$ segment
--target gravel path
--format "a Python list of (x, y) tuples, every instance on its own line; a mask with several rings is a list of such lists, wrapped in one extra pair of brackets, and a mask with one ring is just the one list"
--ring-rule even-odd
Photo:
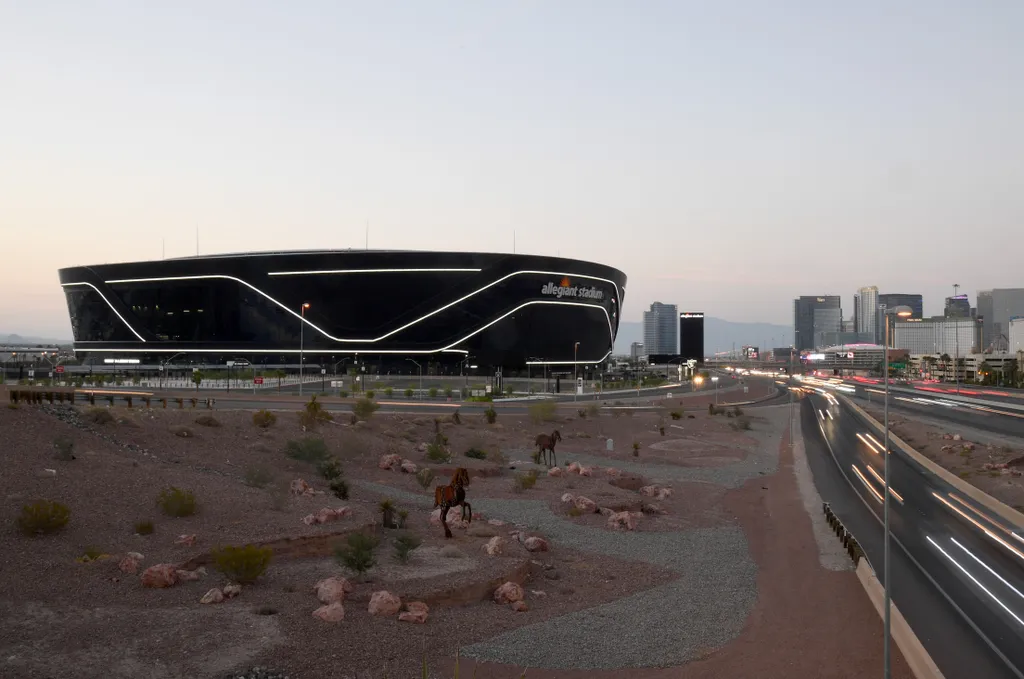
[[(602, 528), (577, 525), (554, 515), (544, 500), (475, 498), (472, 506), (487, 515), (522, 525), (544, 534), (560, 546), (665, 567), (681, 575), (679, 579), (635, 595), (517, 629), (462, 649), (461, 654), (474, 659), (527, 667), (594, 670), (681, 665), (722, 646), (739, 635), (757, 599), (757, 568), (750, 554), (746, 537), (740, 527), (694, 529), (678, 532), (615, 532)], [(714, 469), (645, 464), (572, 454), (572, 460), (618, 467), (651, 477), (716, 483), (736, 488), (747, 480), (777, 470), (780, 429), (785, 417), (769, 416), (759, 424), (761, 430), (749, 432), (760, 444), (745, 461)], [(362, 486), (405, 502), (430, 507), (430, 498), (377, 484), (358, 482)]]

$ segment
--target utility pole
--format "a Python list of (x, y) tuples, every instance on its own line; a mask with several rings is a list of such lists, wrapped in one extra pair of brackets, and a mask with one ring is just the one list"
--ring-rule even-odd
[[(959, 321), (957, 317), (954, 317), (955, 349), (954, 366), (957, 394), (960, 393), (959, 368)], [(954, 299), (958, 293), (959, 284), (954, 284)]]

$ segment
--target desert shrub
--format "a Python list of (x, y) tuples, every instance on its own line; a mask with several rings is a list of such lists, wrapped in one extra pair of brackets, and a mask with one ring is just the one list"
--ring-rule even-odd
[(538, 477), (537, 470), (532, 470), (526, 473), (517, 473), (513, 480), (513, 489), (517, 492), (522, 492), (531, 488), (535, 485)]
[(750, 419), (745, 416), (739, 416), (734, 423), (730, 423), (733, 428), (737, 430), (750, 430), (751, 426)]
[(710, 415), (714, 415), (716, 414), (716, 410), (714, 404), (709, 403), (708, 408), (708, 414)]
[(435, 477), (435, 472), (429, 468), (424, 468), (417, 472), (416, 477), (418, 483), (424, 490), (429, 489)]
[(133, 527), (136, 534), (141, 535), (151, 535), (155, 530), (153, 521), (146, 520), (135, 523)]
[(410, 534), (404, 534), (396, 538), (394, 542), (394, 549), (395, 557), (400, 563), (404, 564), (409, 561), (410, 552), (414, 550), (421, 544), (421, 540), (415, 536)]
[(433, 462), (445, 463), (451, 461), (451, 453), (445, 446), (440, 443), (435, 442), (428, 445), (426, 457)]
[(343, 477), (339, 477), (332, 480), (331, 481), (329, 486), (333, 494), (338, 498), (342, 500), (347, 500), (349, 497), (349, 487), (347, 482)]
[(337, 458), (331, 456), (324, 459), (318, 464), (317, 469), (318, 473), (324, 478), (329, 481), (339, 478), (343, 475), (343, 471), (341, 463)]
[(431, 387), (428, 389), (428, 393), (429, 397), (434, 398), (436, 397), (438, 393), (438, 389), (435, 387)]
[(344, 389), (340, 389), (339, 392), (339, 397), (342, 398), (348, 398), (349, 394), (349, 392), (348, 391)]
[(568, 514), (573, 517), (578, 517), (584, 514), (582, 510), (574, 505), (568, 509)]
[(484, 412), (485, 418), (488, 424), (495, 424), (497, 417), (497, 413), (493, 407), (488, 407)]
[(169, 429), (171, 433), (178, 437), (185, 438), (190, 438), (194, 437), (194, 433), (191, 429), (186, 426), (182, 425), (172, 425)]
[(484, 460), (482, 459), (486, 459), (487, 455), (486, 451), (475, 447), (472, 447), (465, 451), (465, 456), (470, 458)]
[(315, 427), (333, 419), (332, 415), (324, 409), (322, 404), (317, 400), (317, 396), (313, 395), (305, 405), (303, 410), (299, 414), (299, 419), (302, 426), (309, 428)]
[(586, 419), (587, 415), (587, 411), (584, 409), (577, 409), (577, 414), (580, 419)]
[(354, 416), (360, 420), (368, 421), (379, 408), (379, 404), (372, 400), (372, 392), (367, 392), (368, 397), (359, 399), (353, 404), (352, 409)]
[(246, 467), (244, 478), (246, 485), (253, 487), (262, 489), (268, 485), (273, 481), (274, 477), (273, 473), (265, 467), (257, 465)]
[(406, 388), (404, 392), (405, 397), (407, 398), (411, 398), (414, 394), (414, 390), (411, 388)]
[(451, 387), (445, 387), (444, 392), (445, 397), (450, 398), (453, 396), (453, 391)]
[(665, 429), (664, 425), (659, 425), (659, 432), (661, 436), (665, 436)]
[(262, 548), (255, 545), (248, 545), (241, 547), (228, 546), (212, 550), (211, 555), (214, 561), (214, 567), (233, 581), (243, 584), (255, 582), (265, 571), (272, 557), (272, 549), (266, 547)]
[(404, 510), (398, 510), (396, 514), (398, 518), (397, 523), (399, 529), (403, 529), (405, 528), (409, 513), (408, 511), (403, 509)]
[(220, 427), (221, 423), (214, 417), (210, 415), (201, 415), (195, 419), (195, 423), (201, 426), (212, 427)]
[(394, 503), (391, 499), (387, 498), (380, 501), (378, 505), (379, 510), (382, 514), (382, 525), (386, 528), (396, 528), (397, 525), (394, 519), (395, 518), (396, 508)]
[(591, 404), (586, 407), (586, 412), (589, 417), (599, 417), (600, 413), (600, 407), (596, 404)]
[(70, 437), (62, 435), (54, 439), (55, 456), (58, 460), (65, 461), (70, 461), (75, 459), (73, 452), (74, 442)]
[(639, 456), (640, 444), (639, 442), (633, 442), (632, 447), (633, 454), (634, 458)]
[(307, 437), (297, 440), (292, 440), (287, 442), (285, 451), (288, 456), (294, 459), (311, 463), (317, 463), (329, 456), (326, 444), (323, 439), (316, 437)]
[(461, 416), (458, 408), (451, 414), (451, 419), (454, 424), (459, 425), (461, 424)]
[(733, 415), (738, 416), (736, 417), (741, 416), (744, 414), (742, 409), (738, 406), (733, 407)]
[(679, 411), (672, 411), (671, 410), (670, 415), (673, 420), (680, 420), (682, 417), (682, 413)]
[(366, 390), (365, 393), (365, 397), (368, 399), (374, 399), (375, 397), (375, 391), (373, 390)]
[(556, 404), (552, 401), (540, 401), (542, 402), (533, 403), (528, 406), (528, 410), (529, 416), (532, 422), (537, 423), (549, 422), (554, 420), (556, 415)]
[(85, 562), (98, 560), (102, 557), (108, 556), (106, 552), (102, 549), (94, 546), (87, 546), (83, 551), (83, 556), (78, 559)]
[(393, 388), (389, 386), (384, 389), (385, 396), (390, 399), (393, 395)]
[(374, 551), (379, 543), (378, 537), (360, 532), (349, 534), (344, 545), (336, 547), (335, 554), (338, 561), (346, 567), (360, 575), (367, 571), (375, 565)]
[(274, 425), (277, 420), (276, 414), (266, 409), (261, 409), (253, 414), (253, 424), (259, 428), (266, 429)]
[(100, 407), (94, 407), (88, 409), (84, 415), (84, 419), (88, 422), (94, 425), (103, 425), (115, 423), (115, 419), (108, 409)]
[(728, 419), (729, 417), (730, 419), (734, 417), (734, 415), (732, 411), (726, 411), (725, 413)]
[(17, 520), (18, 528), (25, 534), (30, 536), (52, 534), (58, 532), (63, 529), (69, 520), (70, 512), (69, 507), (54, 501), (41, 500), (32, 504), (23, 506), (21, 513)]
[(166, 514), (173, 517), (184, 517), (193, 515), (196, 510), (196, 502), (193, 492), (172, 486), (162, 490), (156, 502)]

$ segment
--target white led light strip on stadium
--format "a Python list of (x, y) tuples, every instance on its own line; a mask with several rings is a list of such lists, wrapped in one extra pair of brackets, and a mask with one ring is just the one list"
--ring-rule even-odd
[[(108, 280), (104, 282), (109, 285), (115, 284), (218, 279), (235, 281), (261, 295), (332, 341), (343, 343), (371, 344), (378, 342), (452, 307), (501, 282), (515, 276), (526, 274), (571, 277), (601, 281), (613, 285), (616, 291), (616, 298), (621, 299), (617, 284), (611, 280), (583, 274), (573, 274), (558, 272), (524, 270), (508, 274), (470, 293), (423, 316), (373, 339), (361, 339), (339, 338), (333, 336), (298, 313), (249, 283), (234, 276), (217, 274)], [(609, 330), (614, 338), (614, 334), (609, 317)], [(268, 275), (282, 274), (290, 272), (272, 272)]]
[[(582, 307), (601, 310), (605, 315), (608, 326), (610, 341), (614, 343), (614, 334), (610, 316), (604, 306), (577, 302), (554, 300), (532, 300), (522, 304), (491, 321), (456, 341), (440, 349), (430, 350), (372, 349), (345, 350), (333, 349), (315, 350), (303, 350), (307, 353), (359, 353), (382, 354), (429, 354), (446, 352), (455, 353), (468, 353), (468, 351), (454, 348), (463, 342), (523, 308), (534, 305), (562, 305)], [(240, 349), (194, 349), (185, 347), (172, 349), (114, 349), (101, 351), (122, 352), (158, 352), (183, 351), (209, 353), (297, 353), (301, 350), (270, 349), (266, 350)], [(141, 341), (146, 342), (116, 310), (104, 296), (91, 283), (64, 283), (63, 286), (87, 285), (96, 290), (112, 310)], [(576, 363), (593, 363), (603, 361), (610, 351), (598, 361), (576, 361)], [(75, 341), (75, 345), (93, 343), (96, 341)]]

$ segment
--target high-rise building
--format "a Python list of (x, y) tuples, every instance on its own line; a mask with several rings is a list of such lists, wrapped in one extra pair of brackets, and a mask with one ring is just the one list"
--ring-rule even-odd
[(681, 312), (679, 316), (679, 353), (681, 359), (690, 360), (695, 360), (702, 363), (705, 357), (704, 340), (704, 312)]
[(638, 362), (647, 355), (644, 349), (644, 344), (640, 342), (632, 342), (630, 346), (630, 357), (633, 362)]
[(1011, 319), (1008, 323), (1008, 351), (1015, 354), (1024, 350), (1024, 317)]
[[(917, 319), (923, 319), (923, 297), (919, 294), (888, 293), (878, 295), (878, 305), (891, 309), (898, 306), (908, 306), (912, 311), (912, 315), (908, 318)], [(881, 337), (881, 331), (882, 327), (879, 321), (879, 337)]]
[(963, 294), (945, 298), (944, 317), (949, 318), (971, 318), (971, 309), (969, 300), (967, 295)]
[(653, 302), (649, 311), (643, 311), (643, 324), (644, 346), (645, 352), (648, 356), (658, 354), (678, 354), (678, 309), (676, 305)]
[(985, 344), (989, 344), (1000, 350), (1008, 347), (1009, 337), (1009, 321), (1016, 317), (1024, 317), (1024, 288), (1017, 288), (1013, 289), (992, 289), (992, 314), (991, 342), (985, 338)]
[(877, 286), (861, 287), (855, 297), (855, 332), (870, 337), (873, 342), (877, 336), (879, 295)]
[(982, 319), (982, 350), (995, 346), (994, 340), (993, 325), (994, 318), (993, 293), (992, 289), (985, 291), (979, 291), (977, 294), (977, 305), (978, 317)]
[(947, 354), (951, 357), (966, 355), (977, 351), (981, 341), (981, 325), (976, 319), (957, 317), (934, 317), (927, 319), (896, 319), (891, 327), (893, 331), (893, 348), (906, 350), (911, 354), (925, 354), (938, 355)]
[(841, 329), (842, 318), (841, 301), (839, 295), (829, 295), (825, 296), (802, 296), (794, 300), (794, 317), (795, 347), (798, 352), (812, 349), (819, 345), (824, 333), (838, 333)]

